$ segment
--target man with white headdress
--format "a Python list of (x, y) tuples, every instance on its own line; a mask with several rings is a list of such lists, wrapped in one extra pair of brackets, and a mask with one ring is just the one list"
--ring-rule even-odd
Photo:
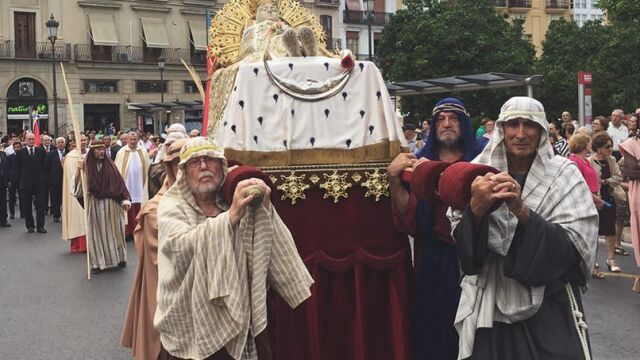
[(185, 139), (188, 137), (185, 128), (182, 124), (176, 123), (169, 126), (167, 130), (167, 137), (164, 143), (159, 146), (158, 152), (149, 169), (149, 184), (148, 188), (149, 192), (149, 198), (153, 198), (158, 192), (163, 185), (166, 173), (163, 162), (169, 148), (174, 142), (181, 139)]
[[(266, 295), (268, 286), (285, 299), (291, 307), (295, 307), (311, 296), (310, 287), (313, 281), (298, 253), (290, 233), (275, 210), (269, 199), (270, 189), (262, 180), (251, 178), (238, 182), (229, 205), (222, 197), (222, 187), (229, 171), (221, 148), (207, 138), (197, 137), (189, 140), (181, 150), (179, 167), (181, 175), (160, 201), (158, 211), (158, 291), (154, 325), (160, 334), (161, 348), (159, 359), (217, 359), (256, 360), (259, 354), (268, 353), (265, 329), (267, 324)], [(250, 194), (248, 190), (262, 192), (262, 202), (256, 193)]]
[(114, 162), (124, 181), (131, 198), (131, 206), (127, 215), (127, 224), (125, 230), (126, 235), (128, 239), (132, 239), (132, 235), (136, 225), (136, 219), (141, 207), (149, 198), (148, 185), (150, 158), (145, 148), (139, 144), (139, 137), (137, 131), (130, 131), (127, 135), (127, 144), (118, 151)]
[[(503, 105), (491, 140), (474, 162), (489, 165), (502, 172), (478, 176), (471, 185), (471, 201), (464, 211), (449, 211), (459, 259), (464, 274), (461, 285), (462, 291), (455, 322), (460, 338), (458, 359), (588, 359), (589, 345), (579, 288), (586, 285), (594, 263), (598, 225), (598, 216), (589, 191), (577, 167), (570, 161), (554, 154), (548, 139), (546, 116), (542, 104), (535, 99), (524, 97), (513, 97)], [(494, 204), (500, 204), (496, 211), (489, 212)]]

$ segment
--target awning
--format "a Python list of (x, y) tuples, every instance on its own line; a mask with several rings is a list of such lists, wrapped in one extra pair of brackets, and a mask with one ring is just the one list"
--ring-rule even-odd
[(90, 32), (94, 45), (103, 46), (118, 46), (118, 39), (113, 15), (97, 14), (89, 14), (89, 19), (91, 34)]
[(192, 43), (194, 46), (195, 50), (203, 50), (201, 51), (207, 50), (207, 37), (206, 30), (204, 22), (190, 21), (188, 22), (191, 34), (192, 39)]
[(147, 47), (154, 48), (168, 48), (169, 46), (168, 36), (166, 30), (163, 19), (159, 18), (152, 18), (142, 17), (141, 21), (143, 29), (144, 39)]
[(348, 10), (355, 11), (361, 11), (360, 1), (358, 0), (346, 0), (346, 6)]
[(391, 96), (401, 96), (424, 95), (456, 92), (515, 87), (521, 86), (526, 87), (535, 86), (539, 85), (543, 78), (543, 75), (533, 75), (529, 76), (525, 75), (492, 72), (487, 73), (449, 77), (408, 81), (400, 82), (387, 83), (387, 88)]

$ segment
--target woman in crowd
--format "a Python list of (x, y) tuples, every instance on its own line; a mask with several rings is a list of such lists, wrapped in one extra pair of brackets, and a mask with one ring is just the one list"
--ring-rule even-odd
[(562, 126), (561, 130), (560, 135), (568, 141), (570, 140), (570, 139), (573, 135), (575, 131), (575, 126), (570, 122), (566, 123), (563, 123)]
[(484, 127), (485, 131), (481, 136), (477, 138), (476, 143), (476, 153), (482, 151), (489, 141), (493, 135), (495, 121), (489, 118), (483, 118), (482, 121), (482, 126)]
[[(623, 155), (625, 173), (629, 180), (629, 195), (628, 199), (631, 216), (631, 231), (633, 247), (634, 248), (636, 264), (640, 267), (640, 140), (637, 135), (620, 144), (620, 148)], [(640, 292), (640, 276), (637, 276), (633, 288), (634, 291)]]
[(599, 235), (605, 236), (607, 252), (607, 266), (610, 271), (615, 272), (620, 272), (621, 270), (615, 259), (616, 219), (616, 202), (613, 195), (614, 189), (621, 182), (622, 178), (620, 171), (616, 162), (612, 155), (613, 142), (610, 136), (606, 133), (601, 133), (593, 137), (592, 142), (592, 148), (593, 154), (590, 159), (591, 165), (598, 175), (598, 182), (600, 185), (600, 196), (605, 202), (605, 206), (599, 210)]
[[(603, 208), (605, 202), (598, 196), (599, 189), (598, 176), (589, 161), (588, 157), (592, 150), (591, 147), (591, 138), (585, 134), (575, 134), (569, 142), (569, 149), (571, 153), (569, 160), (573, 161), (577, 166), (580, 172), (583, 176), (590, 191), (595, 205), (599, 210)], [(592, 270), (592, 277), (595, 279), (603, 279), (606, 277), (594, 267)]]
[(638, 128), (638, 116), (636, 115), (631, 115), (628, 120), (627, 123), (627, 127), (629, 131), (629, 136), (630, 138), (635, 136)]
[(606, 128), (604, 128), (604, 126), (605, 122), (601, 119), (604, 117), (600, 116), (596, 116), (592, 123), (592, 135), (594, 136), (600, 133), (605, 132), (606, 132)]

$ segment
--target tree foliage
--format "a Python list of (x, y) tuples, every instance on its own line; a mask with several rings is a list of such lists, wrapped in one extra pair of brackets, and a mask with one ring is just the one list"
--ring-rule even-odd
[[(522, 38), (522, 24), (517, 22), (513, 26), (486, 1), (470, 0), (459, 0), (453, 3), (434, 0), (409, 0), (405, 2), (406, 8), (398, 11), (384, 28), (381, 41), (376, 50), (385, 78), (389, 81), (404, 81), (489, 72), (500, 72), (522, 74), (532, 74), (535, 55), (533, 46)], [(454, 94), (462, 99), (472, 115), (496, 116), (502, 103), (510, 96), (524, 93), (524, 89), (513, 89), (509, 90), (487, 90)], [(401, 101), (401, 107), (406, 121), (417, 122), (430, 116), (431, 109), (437, 100), (449, 94), (441, 94), (436, 96), (418, 96), (404, 97)]]
[(562, 20), (552, 21), (543, 44), (543, 54), (539, 60), (536, 67), (537, 72), (544, 75), (544, 79), (535, 96), (544, 104), (547, 115), (551, 118), (559, 118), (561, 113), (566, 110), (576, 115), (578, 104), (577, 81), (578, 71), (593, 71), (594, 77), (598, 77), (597, 64), (598, 55), (603, 45), (607, 43), (609, 38), (606, 27), (597, 22), (588, 22), (581, 28), (574, 22), (569, 22)]
[(636, 22), (640, 20), (640, 1), (636, 0), (598, 0), (597, 6), (602, 9), (606, 10), (609, 21), (614, 22)]

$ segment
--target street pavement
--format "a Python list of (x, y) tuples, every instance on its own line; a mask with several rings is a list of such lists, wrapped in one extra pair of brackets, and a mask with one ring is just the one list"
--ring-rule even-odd
[[(48, 234), (28, 234), (21, 219), (11, 220), (12, 228), (0, 228), (0, 359), (130, 359), (130, 351), (118, 345), (136, 263), (136, 257), (133, 243), (128, 243), (128, 268), (95, 274), (89, 282), (86, 277), (86, 258), (84, 254), (69, 254), (69, 243), (60, 240), (61, 225), (47, 216), (46, 226)], [(617, 256), (624, 273), (616, 276), (609, 276), (604, 280), (593, 280), (587, 293), (583, 296), (593, 352), (593, 359), (606, 359), (615, 360), (638, 359), (640, 352), (639, 330), (640, 326), (640, 295), (631, 291), (633, 281), (632, 274), (639, 273), (632, 256), (623, 257)], [(598, 261), (606, 272), (604, 243), (600, 240)], [(627, 251), (632, 251), (630, 246), (626, 244)]]

